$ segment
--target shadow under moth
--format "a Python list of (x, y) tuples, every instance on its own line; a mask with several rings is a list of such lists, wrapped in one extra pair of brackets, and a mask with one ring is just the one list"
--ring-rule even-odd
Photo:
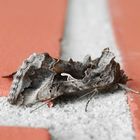
[(123, 70), (120, 69), (120, 64), (115, 61), (115, 57), (113, 53), (107, 48), (102, 51), (102, 53), (99, 58), (92, 60), (90, 56), (86, 56), (82, 62), (78, 62), (71, 59), (68, 61), (52, 58), (48, 53), (36, 54), (35, 53), (25, 60), (24, 60), (22, 64), (14, 75), (8, 98), (9, 103), (19, 105), (23, 105), (30, 106), (38, 102), (47, 101), (48, 104), (60, 96), (66, 95), (70, 96), (79, 94), (80, 96), (91, 95), (86, 105), (86, 111), (89, 102), (96, 93), (102, 93), (111, 92), (118, 89), (119, 87), (130, 90), (125, 85), (129, 79), (125, 74)]

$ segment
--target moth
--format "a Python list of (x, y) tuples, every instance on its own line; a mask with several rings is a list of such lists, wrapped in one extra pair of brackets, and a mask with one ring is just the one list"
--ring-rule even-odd
[(70, 96), (80, 94), (78, 95), (84, 96), (90, 94), (91, 96), (88, 103), (92, 97), (97, 93), (105, 93), (111, 91), (117, 90), (120, 86), (122, 87), (126, 84), (129, 79), (121, 68), (119, 63), (115, 61), (115, 55), (107, 48), (102, 51), (102, 52), (100, 57), (92, 60), (91, 56), (86, 56), (82, 62), (75, 61), (71, 59), (67, 61), (65, 60), (58, 59), (51, 57), (48, 53), (44, 53), (38, 54), (35, 53), (25, 60), (24, 60), (22, 64), (14, 75), (8, 98), (9, 103), (17, 105), (23, 105), (30, 106), (38, 102), (47, 101), (48, 104), (53, 101), (60, 96), (66, 95)]

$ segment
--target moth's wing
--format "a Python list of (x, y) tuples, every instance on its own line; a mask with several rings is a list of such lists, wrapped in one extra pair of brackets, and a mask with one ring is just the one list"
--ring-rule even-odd
[(23, 62), (22, 64), (17, 71), (18, 72), (14, 75), (12, 83), (9, 94), (8, 99), (9, 102), (13, 104), (15, 103), (20, 93), (24, 91), (25, 88), (29, 87), (30, 83), (31, 85), (31, 80), (29, 79), (28, 78), (26, 74), (26, 73), (30, 71), (31, 67), (35, 69), (33, 70), (41, 68), (42, 63), (45, 58), (46, 57), (42, 54), (34, 54), (36, 53), (33, 54), (28, 58), (24, 61)]

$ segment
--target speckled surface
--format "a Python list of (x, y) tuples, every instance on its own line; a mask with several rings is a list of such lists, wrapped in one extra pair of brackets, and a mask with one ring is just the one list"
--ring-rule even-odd
[(106, 95), (95, 96), (95, 100), (91, 101), (88, 108), (88, 112), (84, 111), (87, 99), (86, 98), (82, 100), (77, 101), (76, 98), (74, 101), (60, 104), (58, 104), (54, 107), (50, 109), (46, 106), (44, 106), (38, 110), (32, 113), (30, 113), (31, 110), (39, 105), (39, 103), (31, 108), (23, 108), (10, 105), (6, 100), (6, 97), (0, 98), (0, 125), (7, 125), (14, 126), (12, 125), (22, 126), (39, 127), (48, 128), (54, 140), (59, 140), (63, 139), (68, 140), (74, 139), (89, 140), (95, 139), (96, 140), (100, 139), (101, 140), (110, 140), (108, 139), (115, 140), (133, 140), (133, 133), (129, 116), (129, 109), (126, 103), (126, 96), (124, 96), (123, 91), (119, 91), (113, 94), (109, 93)]
[[(39, 127), (48, 128), (52, 136), (52, 140), (78, 140), (76, 139), (85, 140), (134, 140), (134, 135), (129, 108), (127, 102), (127, 98), (124, 91), (118, 91), (114, 93), (108, 93), (105, 95), (96, 95), (94, 100), (91, 101), (88, 108), (88, 112), (84, 111), (87, 98), (79, 100), (75, 99), (72, 101), (66, 101), (58, 103), (55, 107), (51, 108), (45, 106), (32, 113), (29, 112), (40, 104), (35, 105), (31, 108), (26, 108), (14, 106), (11, 105), (7, 102), (6, 97), (0, 97), (0, 125), (10, 125)], [(121, 61), (120, 56), (115, 44), (112, 31), (108, 13), (107, 8), (107, 0), (69, 0), (69, 4), (64, 39), (62, 43), (62, 58), (67, 59), (71, 57), (78, 60), (82, 60), (85, 54), (91, 54), (92, 58), (99, 56), (102, 49), (106, 47), (110, 47), (112, 51), (116, 54), (117, 60)]]

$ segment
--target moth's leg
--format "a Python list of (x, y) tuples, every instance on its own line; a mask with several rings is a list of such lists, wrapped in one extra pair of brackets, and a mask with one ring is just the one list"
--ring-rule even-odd
[(85, 107), (85, 112), (87, 112), (87, 110), (89, 103), (98, 92), (98, 89), (94, 89), (93, 92), (93, 93), (88, 100)]
[(136, 90), (130, 88), (123, 84), (118, 84), (121, 88), (128, 92), (128, 91), (132, 92), (136, 94), (140, 94), (140, 91), (136, 91)]
[(50, 108), (54, 106), (54, 102), (52, 101), (55, 99), (50, 99), (52, 100), (48, 100), (42, 101), (46, 104), (48, 104), (46, 105)]
[(79, 100), (90, 94), (91, 94), (95, 91), (94, 90), (90, 90), (92, 91), (88, 92), (85, 94), (79, 97), (78, 100)]
[(35, 111), (43, 106), (47, 104), (49, 108), (53, 107), (54, 103), (53, 105), (53, 100), (55, 99), (51, 98), (53, 99), (49, 99), (40, 101), (40, 102), (44, 102), (44, 103), (32, 110), (29, 112), (31, 113)]
[(48, 105), (49, 108), (53, 107), (54, 104), (53, 101), (55, 99), (51, 98), (53, 99), (40, 100), (37, 99), (31, 103), (26, 104), (25, 106), (27, 107), (31, 107), (35, 104), (40, 102), (44, 102), (43, 103)]

